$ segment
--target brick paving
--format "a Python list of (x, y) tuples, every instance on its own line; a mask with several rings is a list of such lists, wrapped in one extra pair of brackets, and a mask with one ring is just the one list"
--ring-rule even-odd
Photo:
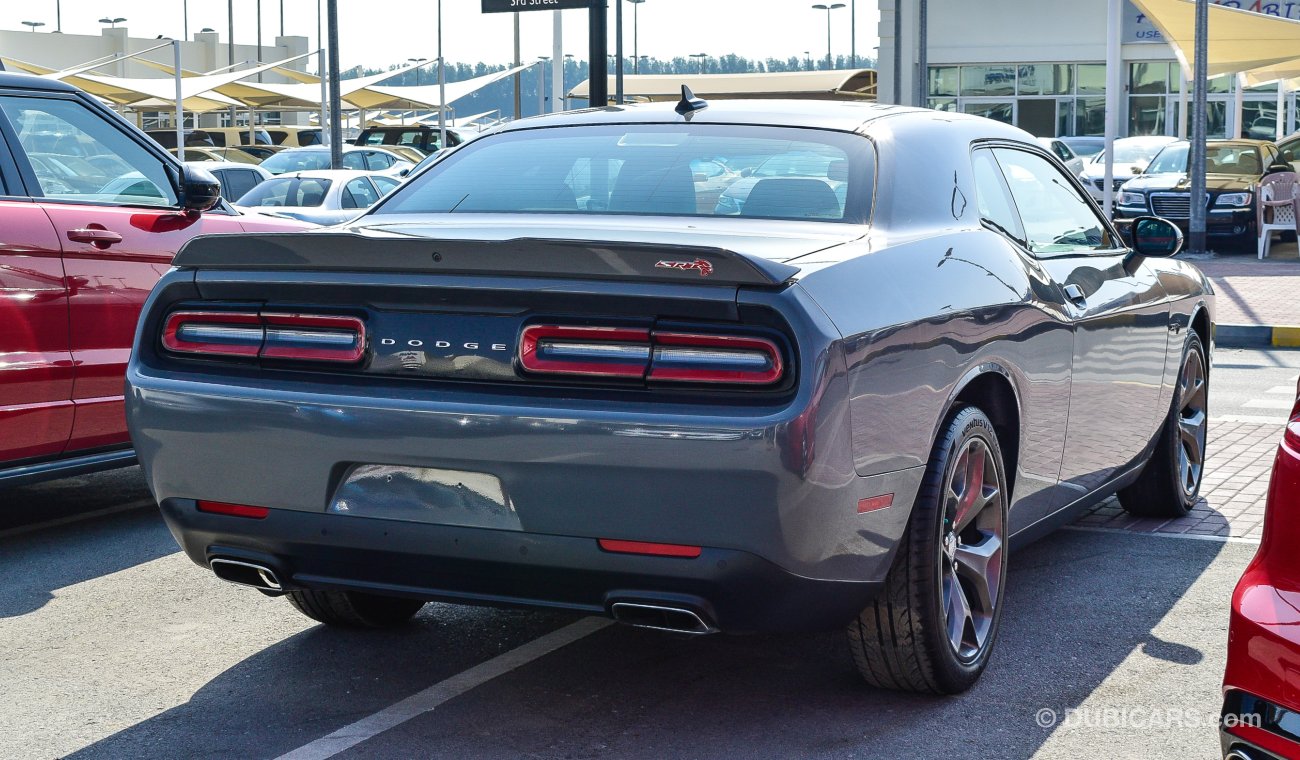
[(1216, 293), (1216, 321), (1220, 324), (1290, 326), (1300, 325), (1300, 260), (1295, 243), (1279, 244), (1274, 245), (1268, 259), (1260, 260), (1253, 256), (1237, 255), (1187, 258), (1211, 279)]
[(1172, 519), (1135, 518), (1124, 512), (1115, 498), (1108, 499), (1076, 522), (1077, 526), (1125, 530), (1136, 532), (1178, 534), (1256, 539), (1261, 537), (1265, 498), (1274, 456), (1282, 431), (1282, 423), (1261, 423), (1218, 421), (1211, 419), (1206, 469), (1200, 500), (1187, 517)]

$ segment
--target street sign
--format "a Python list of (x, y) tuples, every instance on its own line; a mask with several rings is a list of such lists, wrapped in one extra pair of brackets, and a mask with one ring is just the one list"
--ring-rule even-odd
[(591, 9), (594, 0), (482, 0), (482, 13), (491, 13), (577, 9)]

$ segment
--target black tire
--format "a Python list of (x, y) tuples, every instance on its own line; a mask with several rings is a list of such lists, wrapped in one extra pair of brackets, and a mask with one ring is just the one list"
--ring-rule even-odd
[[(1201, 337), (1190, 329), (1180, 364), (1178, 380), (1169, 411), (1161, 427), (1153, 453), (1135, 483), (1118, 491), (1119, 502), (1128, 513), (1141, 517), (1174, 518), (1185, 516), (1197, 502), (1204, 471), (1205, 439), (1204, 424), (1208, 416), (1209, 363)], [(1189, 370), (1200, 367), (1201, 387), (1187, 387)], [(1185, 439), (1198, 437), (1187, 429), (1196, 414), (1200, 417), (1199, 444)]]
[[(1004, 461), (991, 420), (979, 409), (969, 406), (952, 411), (935, 445), (906, 530), (880, 596), (847, 626), (849, 643), (859, 671), (867, 683), (880, 688), (954, 695), (971, 687), (985, 669), (997, 632), (1005, 587), (1006, 559), (1007, 492)], [(951, 491), (949, 484), (964, 459), (963, 452), (971, 451), (972, 440), (984, 443), (984, 473), (995, 473), (998, 499), (978, 508), (978, 516), (962, 532), (966, 537), (987, 512), (996, 512), (997, 536), (996, 556), (987, 563), (997, 582), (988, 582), (990, 608), (984, 620), (985, 634), (973, 652), (961, 652), (961, 644), (951, 644), (945, 593), (946, 578), (961, 578), (961, 594), (967, 594), (966, 577), (957, 575), (956, 563), (948, 564), (949, 546), (965, 546), (952, 538)], [(968, 629), (963, 624), (961, 640)], [(966, 503), (959, 497), (956, 506)]]
[(393, 628), (406, 624), (426, 603), (416, 599), (383, 596), (361, 592), (330, 590), (300, 589), (287, 592), (286, 597), (297, 610), (308, 617), (324, 624), (337, 627), (371, 629)]

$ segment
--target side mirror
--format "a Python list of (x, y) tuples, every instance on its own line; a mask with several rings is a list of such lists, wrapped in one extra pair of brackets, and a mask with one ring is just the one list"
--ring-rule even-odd
[(1131, 226), (1132, 247), (1136, 254), (1148, 257), (1170, 257), (1182, 250), (1184, 239), (1181, 231), (1174, 223), (1159, 217), (1148, 216), (1135, 219)]
[(1264, 174), (1271, 174), (1281, 172), (1292, 172), (1296, 171), (1295, 167), (1289, 163), (1279, 161), (1270, 165)]
[(182, 209), (188, 213), (199, 213), (210, 209), (221, 201), (221, 187), (219, 181), (207, 170), (188, 164), (181, 164), (179, 186), (179, 202)]
[(402, 169), (399, 173), (399, 176), (404, 177), (405, 177), (410, 173), (411, 169), (409, 168), (404, 168), (406, 169)]
[(1135, 164), (1130, 167), (1131, 173), (1135, 175), (1139, 175), (1143, 173), (1146, 167), (1140, 167)]

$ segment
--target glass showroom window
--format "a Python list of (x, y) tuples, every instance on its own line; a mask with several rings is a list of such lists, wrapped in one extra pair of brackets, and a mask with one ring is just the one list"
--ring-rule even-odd
[(931, 67), (929, 71), (929, 106), (938, 110), (955, 111), (979, 115), (1013, 124), (1040, 136), (1101, 134), (1104, 130), (1105, 68), (1103, 64), (1023, 63)]

